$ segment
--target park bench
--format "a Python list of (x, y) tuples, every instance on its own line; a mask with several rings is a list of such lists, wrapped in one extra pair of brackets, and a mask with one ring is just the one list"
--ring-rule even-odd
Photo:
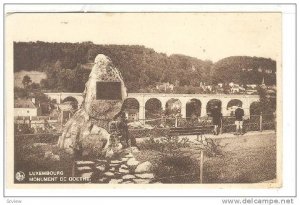
[(203, 135), (206, 134), (210, 133), (212, 130), (212, 126), (201, 126), (197, 127), (174, 127), (170, 128), (169, 136), (181, 136), (196, 135), (197, 137), (197, 139), (198, 141), (200, 136), (202, 140)]

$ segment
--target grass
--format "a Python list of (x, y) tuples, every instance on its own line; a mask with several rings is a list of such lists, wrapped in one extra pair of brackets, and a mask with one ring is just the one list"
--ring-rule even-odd
[[(253, 183), (275, 179), (276, 177), (276, 135), (275, 134), (262, 134), (247, 136), (246, 135), (234, 138), (216, 139), (216, 143), (220, 145), (220, 150), (223, 155), (213, 156), (205, 154), (204, 158), (203, 183)], [(164, 183), (199, 183), (199, 167), (200, 149), (199, 145), (190, 145), (190, 147), (183, 147), (173, 153), (163, 153), (158, 150), (147, 149), (141, 145), (141, 152), (134, 154), (138, 161), (150, 161), (153, 165), (153, 170), (157, 181)], [(30, 171), (41, 171), (45, 170), (54, 171), (63, 171), (65, 176), (71, 176), (73, 161), (70, 155), (58, 149), (55, 144), (43, 143), (35, 145), (29, 140), (18, 140), (15, 153), (15, 171), (22, 171), (26, 174)], [(51, 161), (44, 158), (45, 151), (50, 151), (60, 156), (60, 161)]]
[[(26, 177), (30, 171), (63, 171), (64, 176), (72, 176), (72, 171), (73, 161), (72, 156), (59, 149), (56, 144), (42, 143), (33, 143), (30, 141), (26, 142), (26, 140), (21, 140), (23, 141), (19, 141), (15, 148), (15, 172), (19, 171), (23, 171), (25, 173)], [(51, 151), (54, 155), (59, 155), (60, 159), (59, 161), (53, 161), (44, 157), (46, 151)], [(27, 176), (24, 182), (26, 183), (30, 183)]]
[[(204, 158), (203, 183), (254, 183), (269, 180), (276, 178), (276, 135), (275, 134), (266, 134), (254, 136), (242, 136), (234, 138), (218, 139), (215, 142), (220, 145), (222, 155), (213, 157), (206, 154)], [(164, 183), (199, 183), (199, 169), (200, 147), (193, 145), (191, 147), (181, 149), (173, 159), (157, 151), (149, 150), (141, 150), (137, 157), (140, 161), (149, 161), (153, 163), (154, 167), (154, 171), (157, 177), (166, 177), (166, 179), (160, 180)], [(195, 174), (187, 177), (167, 178), (167, 176), (188, 174), (190, 173), (195, 173)]]

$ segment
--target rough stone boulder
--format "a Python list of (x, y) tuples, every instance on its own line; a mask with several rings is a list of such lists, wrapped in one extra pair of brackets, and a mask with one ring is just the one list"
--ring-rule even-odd
[[(69, 120), (66, 124), (62, 134), (58, 141), (58, 146), (70, 153), (74, 153), (75, 150), (79, 150), (83, 156), (100, 156), (109, 146), (110, 135), (108, 132), (108, 124), (116, 114), (120, 112), (123, 102), (127, 95), (125, 86), (121, 75), (117, 68), (112, 63), (110, 59), (104, 55), (100, 54), (95, 59), (95, 63), (90, 74), (83, 94), (84, 100), (80, 108)], [(107, 100), (97, 99), (97, 82), (120, 82), (121, 86), (121, 93), (122, 99), (114, 100)]]
[(141, 173), (150, 172), (152, 167), (152, 165), (149, 161), (145, 161), (147, 162), (144, 162), (138, 165), (136, 169), (135, 168), (135, 173)]

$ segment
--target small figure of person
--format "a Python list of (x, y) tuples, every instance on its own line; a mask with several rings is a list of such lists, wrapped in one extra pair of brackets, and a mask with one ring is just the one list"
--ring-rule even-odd
[(130, 146), (129, 141), (129, 134), (127, 121), (125, 113), (123, 112), (120, 117), (119, 130), (120, 130), (121, 138), (122, 141), (125, 141), (125, 145), (128, 147)]
[(235, 135), (242, 135), (243, 133), (243, 124), (244, 110), (242, 109), (240, 103), (235, 111), (235, 120), (236, 130)]
[(214, 135), (218, 135), (219, 133), (219, 129), (221, 125), (222, 115), (220, 108), (217, 106), (215, 106), (212, 110), (211, 112), (212, 118), (214, 129), (213, 131)]
[(123, 141), (125, 141), (125, 146), (127, 147), (134, 146), (138, 148), (139, 150), (139, 147), (137, 145), (136, 140), (134, 136), (130, 136), (128, 128), (128, 121), (125, 112), (122, 112), (121, 117), (120, 115), (119, 131), (120, 129), (121, 139)]

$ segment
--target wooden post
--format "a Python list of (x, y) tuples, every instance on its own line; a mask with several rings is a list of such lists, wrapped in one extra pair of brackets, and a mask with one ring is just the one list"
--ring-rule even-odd
[(175, 120), (175, 127), (178, 127), (178, 119), (176, 115)]
[(75, 174), (76, 170), (76, 166), (75, 159), (73, 159), (73, 163), (71, 176), (74, 177), (75, 177), (75, 176), (76, 172)]
[(223, 130), (223, 118), (221, 118), (220, 127), (220, 134), (222, 134)]
[(259, 118), (260, 122), (259, 121), (260, 124), (260, 129), (261, 133), (263, 129), (262, 126), (262, 111), (260, 114), (260, 120)]
[(199, 180), (202, 185), (203, 181), (203, 150), (201, 150), (200, 153), (200, 163), (199, 161), (200, 167), (200, 179)]
[(63, 117), (64, 111), (62, 109), (61, 114), (61, 128), (63, 131)]

